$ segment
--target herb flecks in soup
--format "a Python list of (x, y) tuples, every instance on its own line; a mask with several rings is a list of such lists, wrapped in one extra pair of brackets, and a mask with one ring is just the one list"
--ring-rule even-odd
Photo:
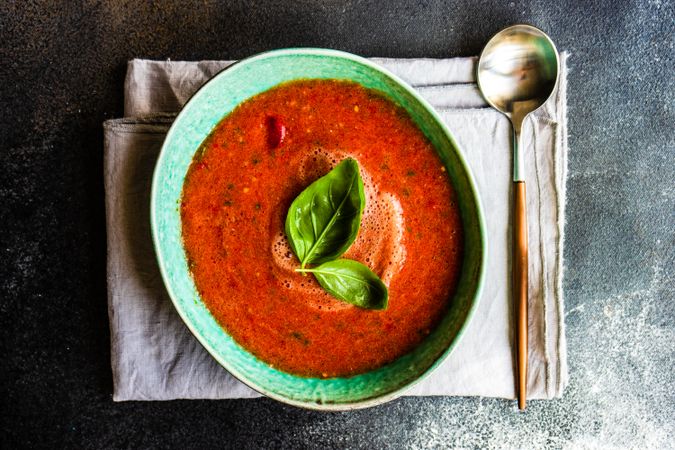
[[(241, 345), (274, 367), (296, 374), (321, 377), (348, 376), (375, 369), (414, 349), (434, 328), (448, 309), (461, 267), (462, 233), (457, 201), (444, 168), (432, 146), (403, 109), (376, 93), (351, 82), (331, 80), (304, 80), (281, 85), (245, 101), (220, 122), (196, 154), (185, 181), (181, 209), (184, 244), (195, 283), (201, 297), (215, 318)], [(364, 186), (365, 206), (358, 235), (341, 258), (357, 261), (373, 271), (389, 288), (387, 309), (365, 309), (339, 300), (320, 286), (315, 278), (295, 271), (301, 266), (288, 242), (284, 228), (287, 211), (295, 198), (313, 182), (323, 176), (348, 157), (358, 161)]]

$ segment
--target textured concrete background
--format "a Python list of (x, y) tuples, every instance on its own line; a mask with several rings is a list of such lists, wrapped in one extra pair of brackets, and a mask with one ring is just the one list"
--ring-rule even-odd
[[(675, 13), (671, 1), (528, 1), (398, 1), (279, 0), (268, 2), (194, 3), (170, 1), (155, 5), (116, 1), (103, 2), (3, 1), (0, 10), (0, 350), (1, 447), (92, 448), (204, 448), (208, 446), (329, 448), (438, 447), (673, 447), (675, 438), (675, 280), (675, 111)], [(186, 59), (235, 59), (268, 49), (291, 46), (334, 47), (367, 56), (440, 57), (478, 54), (485, 41), (503, 26), (524, 20), (548, 30), (560, 48), (572, 52), (569, 88), (570, 136), (565, 287), (571, 382), (562, 400), (531, 402), (526, 413), (518, 414), (512, 401), (474, 398), (407, 398), (373, 409), (351, 413), (323, 414), (293, 409), (265, 399), (240, 401), (185, 401), (114, 404), (111, 398), (105, 275), (105, 237), (102, 174), (102, 120), (121, 115), (124, 66), (130, 57)]]

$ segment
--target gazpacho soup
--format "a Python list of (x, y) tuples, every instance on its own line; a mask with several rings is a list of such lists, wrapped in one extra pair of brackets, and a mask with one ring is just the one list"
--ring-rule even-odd
[(348, 81), (308, 79), (284, 83), (246, 100), (221, 120), (195, 154), (184, 183), (181, 204), (182, 234), (189, 267), (199, 295), (217, 321), (238, 343), (271, 366), (289, 373), (310, 377), (346, 377), (376, 369), (413, 350), (435, 328), (449, 308), (461, 269), (463, 244), (460, 212), (450, 180), (431, 143), (414, 123), (406, 111), (376, 91)]

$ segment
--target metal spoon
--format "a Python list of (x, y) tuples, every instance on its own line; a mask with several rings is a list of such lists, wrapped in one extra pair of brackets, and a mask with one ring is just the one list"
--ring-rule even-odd
[(513, 294), (516, 310), (517, 371), (518, 403), (520, 409), (526, 409), (528, 351), (528, 244), (526, 212), (526, 194), (524, 178), (524, 160), (520, 155), (519, 142), (523, 120), (530, 113), (542, 106), (551, 95), (557, 83), (559, 71), (559, 56), (554, 44), (544, 32), (532, 26), (520, 24), (509, 27), (501, 31), (491, 38), (480, 56), (477, 72), (478, 87), (490, 105), (508, 117), (512, 124), (514, 133), (513, 150), (514, 209), (513, 224)]

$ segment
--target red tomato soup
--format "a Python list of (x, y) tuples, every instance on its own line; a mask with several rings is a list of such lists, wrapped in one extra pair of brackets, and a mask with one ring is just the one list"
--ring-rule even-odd
[[(456, 197), (445, 170), (429, 141), (401, 108), (379, 94), (354, 83), (335, 80), (303, 80), (283, 84), (243, 102), (219, 123), (194, 157), (185, 181), (181, 207), (183, 242), (197, 290), (214, 317), (238, 343), (269, 364), (281, 370), (304, 376), (332, 377), (356, 375), (379, 367), (414, 349), (433, 329), (448, 309), (459, 275), (462, 257), (462, 230)], [(389, 288), (389, 301), (387, 310), (367, 310), (339, 301), (323, 290), (314, 278), (293, 271), (300, 266), (285, 237), (284, 226), (288, 207), (299, 193), (346, 157), (357, 159), (364, 182), (366, 202), (358, 238), (344, 256), (369, 266)]]

